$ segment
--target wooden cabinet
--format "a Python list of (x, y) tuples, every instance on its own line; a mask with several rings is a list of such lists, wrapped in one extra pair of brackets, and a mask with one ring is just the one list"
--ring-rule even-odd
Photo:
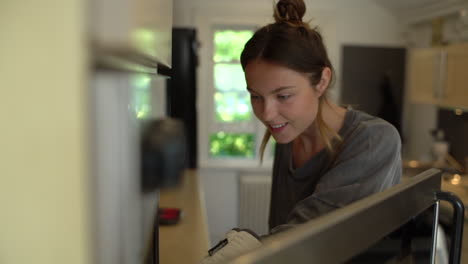
[(439, 47), (423, 49), (415, 49), (410, 52), (408, 67), (409, 71), (408, 77), (409, 97), (411, 102), (431, 104), (447, 107), (455, 107), (468, 108), (468, 44), (458, 44), (444, 47)]
[(430, 104), (435, 103), (435, 91), (437, 88), (437, 78), (439, 59), (438, 57), (439, 53), (439, 49), (430, 48), (428, 49), (422, 49), (414, 50), (410, 53), (408, 82), (409, 84), (409, 94), (411, 102), (424, 103), (428, 103)]
[(441, 94), (441, 103), (442, 105), (468, 108), (468, 44), (461, 44), (452, 46), (446, 48), (447, 57), (445, 86)]

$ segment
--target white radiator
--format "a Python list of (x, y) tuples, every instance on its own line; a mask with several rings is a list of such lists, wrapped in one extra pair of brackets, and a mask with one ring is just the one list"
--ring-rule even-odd
[(247, 228), (255, 232), (260, 235), (264, 235), (268, 233), (268, 222), (271, 186), (271, 176), (261, 175), (240, 175), (239, 194), (239, 228)]

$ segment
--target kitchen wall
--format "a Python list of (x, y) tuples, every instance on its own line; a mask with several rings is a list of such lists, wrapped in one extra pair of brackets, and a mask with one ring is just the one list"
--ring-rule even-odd
[(80, 0), (64, 1), (21, 1), (7, 0), (0, 3), (0, 30), (2, 34), (0, 44), (0, 132), (0, 263), (13, 263), (17, 264), (34, 263), (40, 264), (61, 263), (79, 264), (92, 262), (90, 213), (89, 208), (90, 197), (88, 173), (89, 164), (87, 111), (89, 107), (86, 103), (88, 96), (86, 88), (88, 66), (85, 29), (85, 4)]
[[(338, 74), (340, 72), (341, 62), (341, 47), (345, 44), (353, 44), (383, 46), (404, 46), (403, 30), (398, 20), (390, 11), (379, 6), (370, 0), (306, 0), (307, 9), (305, 20), (312, 19), (311, 23), (318, 26), (322, 32), (332, 61)], [(210, 30), (211, 24), (240, 24), (263, 25), (273, 21), (272, 15), (273, 1), (269, 0), (257, 0), (253, 1), (243, 0), (234, 1), (220, 0), (175, 0), (174, 5), (174, 26), (183, 27), (196, 27), (198, 31), (198, 38), (201, 43), (200, 54), (200, 64), (198, 70), (198, 95), (199, 127), (206, 125), (206, 112), (204, 98), (210, 98), (203, 87), (207, 87), (211, 83), (206, 77), (209, 70), (207, 66), (209, 61)], [(218, 165), (214, 165), (209, 167), (201, 168), (200, 172), (204, 189), (211, 243), (216, 243), (224, 234), (229, 229), (237, 226), (238, 211), (238, 176), (243, 173), (258, 174), (269, 176), (270, 169), (248, 168), (224, 168)], [(340, 100), (340, 76), (338, 76), (336, 84), (332, 92), (332, 98), (338, 101)]]

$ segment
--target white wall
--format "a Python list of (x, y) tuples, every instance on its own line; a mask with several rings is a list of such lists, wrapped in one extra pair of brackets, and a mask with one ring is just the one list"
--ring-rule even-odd
[(213, 245), (223, 238), (226, 232), (232, 228), (237, 227), (238, 213), (238, 175), (236, 171), (228, 169), (200, 169), (199, 172), (202, 188), (204, 192), (204, 197), (207, 213), (207, 217), (209, 232), (210, 243)]
[[(304, 20), (311, 20), (312, 25), (318, 25), (328, 49), (329, 55), (339, 76), (341, 64), (341, 47), (345, 44), (355, 44), (385, 46), (403, 46), (402, 31), (397, 19), (386, 10), (378, 6), (370, 0), (306, 0), (307, 10)], [(211, 80), (207, 77), (210, 70), (211, 36), (211, 24), (262, 25), (273, 22), (272, 14), (273, 6), (273, 0), (239, 0), (235, 1), (221, 0), (174, 0), (174, 25), (181, 27), (196, 27), (198, 31), (198, 38), (201, 43), (201, 47), (199, 51), (200, 63), (198, 70), (198, 97), (199, 129), (207, 126), (207, 113), (206, 106), (211, 97), (206, 88), (212, 85)], [(215, 169), (203, 168), (200, 172), (204, 186), (205, 196), (210, 232), (211, 243), (215, 244), (227, 230), (237, 225), (238, 178), (241, 168), (221, 169)], [(336, 86), (332, 91), (332, 98), (339, 99), (340, 79), (338, 75)], [(270, 175), (270, 169), (264, 169), (263, 174)], [(199, 136), (203, 138), (206, 134), (200, 129)]]

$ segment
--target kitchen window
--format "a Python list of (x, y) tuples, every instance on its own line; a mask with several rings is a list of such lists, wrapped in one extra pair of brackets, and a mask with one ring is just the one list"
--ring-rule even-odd
[[(212, 38), (213, 42), (212, 57), (212, 80), (213, 86), (210, 123), (211, 123), (208, 133), (208, 155), (209, 159), (238, 160), (244, 161), (249, 160), (259, 162), (259, 155), (258, 151), (265, 129), (263, 125), (256, 119), (251, 108), (250, 101), (250, 96), (247, 91), (244, 74), (240, 62), (240, 55), (246, 42), (252, 37), (254, 30), (247, 28), (234, 29), (230, 28), (216, 28), (213, 32)], [(266, 151), (264, 157), (265, 161), (272, 158), (270, 147)]]

